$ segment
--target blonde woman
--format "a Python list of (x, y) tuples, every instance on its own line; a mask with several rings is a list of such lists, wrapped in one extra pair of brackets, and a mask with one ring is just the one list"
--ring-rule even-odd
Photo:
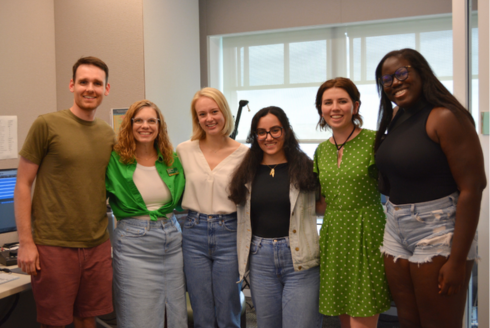
[(111, 206), (118, 221), (113, 248), (114, 287), (117, 322), (118, 327), (137, 327), (158, 328), (163, 327), (166, 312), (168, 327), (187, 327), (187, 318), (183, 264), (181, 229), (172, 211), (181, 199), (185, 183), (182, 165), (174, 153), (167, 132), (166, 124), (160, 111), (155, 104), (145, 99), (135, 103), (131, 106), (122, 123), (117, 143), (111, 156), (106, 175), (106, 186)]
[(236, 245), (237, 218), (236, 214), (237, 206), (228, 198), (229, 194), (228, 186), (232, 175), (248, 150), (246, 146), (239, 143), (229, 137), (232, 132), (234, 124), (232, 115), (224, 95), (218, 90), (211, 88), (204, 88), (196, 93), (191, 104), (191, 110), (193, 121), (193, 134), (190, 140), (179, 145), (176, 150), (186, 173), (186, 184), (182, 207), (189, 211), (183, 227), (184, 266), (187, 286), (193, 310), (195, 327), (240, 327), (240, 290)]

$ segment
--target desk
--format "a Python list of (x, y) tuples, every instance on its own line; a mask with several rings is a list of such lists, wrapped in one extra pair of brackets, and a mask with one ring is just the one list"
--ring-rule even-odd
[[(12, 273), (12, 275), (20, 276), (18, 277), (20, 278), (0, 285), (0, 299), (31, 289), (31, 276), (23, 274)], [(18, 266), (11, 266), (7, 269), (13, 269)], [(0, 267), (5, 268), (5, 267), (0, 265)]]
[[(31, 276), (23, 274), (12, 273), (20, 278), (0, 285), (0, 317), (3, 317), (12, 306), (18, 296), (18, 303), (8, 320), (2, 326), (2, 328), (39, 328), (39, 325), (36, 321), (36, 308), (31, 289)], [(7, 267), (9, 270), (18, 269), (16, 265)], [(0, 265), (0, 267), (5, 268), (5, 266)]]

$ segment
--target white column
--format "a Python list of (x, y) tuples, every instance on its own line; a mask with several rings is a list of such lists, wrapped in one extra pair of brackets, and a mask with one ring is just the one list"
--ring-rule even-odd
[(144, 47), (145, 67), (145, 93), (147, 99), (157, 104), (165, 118), (172, 143), (176, 147), (179, 143), (189, 139), (192, 131), (192, 123), (190, 111), (190, 104), (193, 96), (200, 88), (200, 62), (199, 39), (199, 1), (149, 0), (143, 0)]
[[(468, 49), (467, 30), (468, 26), (467, 17), (468, 8), (467, 4), (468, 0), (452, 0), (453, 22), (453, 66), (454, 94), (459, 101), (468, 107), (468, 64)], [(484, 192), (481, 207), (480, 217), (478, 229), (479, 238), (478, 249), (481, 260), (478, 266), (478, 311), (479, 327), (490, 327), (489, 322), (489, 280), (489, 256), (490, 252), (489, 235), (489, 195), (487, 186)], [(490, 14), (488, 0), (478, 0), (479, 44), (479, 107), (479, 113), (489, 110), (489, 95), (490, 91), (489, 68), (489, 26), (488, 22)], [(484, 152), (486, 173), (488, 180), (489, 172), (489, 137), (480, 134), (480, 140)], [(482, 131), (478, 126), (477, 131)]]
[(468, 107), (468, 87), (467, 89), (468, 81), (468, 47), (467, 49), (468, 42), (467, 37), (468, 33), (467, 22), (467, 6), (466, 4), (467, 0), (452, 0), (453, 30), (453, 66), (454, 96), (466, 107)]
[[(453, 28), (454, 88), (454, 94), (466, 107), (468, 98), (467, 90), (468, 76), (467, 71), (468, 67), (467, 62), (467, 20), (467, 0), (452, 0), (453, 18)], [(478, 266), (478, 314), (480, 327), (490, 327), (489, 308), (490, 308), (489, 299), (489, 256), (490, 252), (489, 235), (489, 196), (487, 187), (483, 195), (482, 205), (478, 230), (479, 238), (478, 250), (481, 260)], [(489, 110), (489, 95), (490, 91), (489, 68), (489, 26), (488, 22), (490, 14), (490, 10), (488, 1), (480, 0), (478, 4), (479, 26), (479, 98), (480, 112)], [(489, 172), (489, 137), (480, 134), (480, 139), (484, 153), (486, 173), (488, 178)]]
[[(489, 238), (490, 234), (489, 215), (489, 186), (484, 190), (478, 233), (479, 231), (479, 255), (482, 257), (478, 267), (478, 291), (479, 327), (490, 327), (490, 319), (489, 312), (490, 307), (489, 296), (489, 288), (490, 276), (489, 267), (490, 247)], [(490, 50), (490, 30), (489, 26), (490, 12), (489, 0), (478, 0), (479, 30), (479, 107), (480, 114), (484, 111), (489, 111), (490, 77), (490, 60), (489, 56)], [(490, 151), (489, 140), (489, 135), (480, 135), (480, 140), (484, 152), (487, 184), (490, 176), (489, 169), (489, 155)]]

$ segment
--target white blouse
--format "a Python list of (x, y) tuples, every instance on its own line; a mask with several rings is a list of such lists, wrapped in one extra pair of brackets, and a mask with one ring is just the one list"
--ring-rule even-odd
[(237, 211), (235, 203), (228, 199), (229, 193), (229, 184), (236, 168), (242, 161), (249, 148), (242, 144), (231, 154), (223, 160), (212, 170), (211, 170), (207, 161), (199, 146), (199, 140), (189, 140), (178, 145), (176, 150), (179, 158), (183, 166), (186, 179), (185, 189), (182, 204), (182, 208), (206, 214), (229, 214)]

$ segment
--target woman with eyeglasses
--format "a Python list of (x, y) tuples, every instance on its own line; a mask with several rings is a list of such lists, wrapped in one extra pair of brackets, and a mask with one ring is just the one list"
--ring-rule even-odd
[(228, 199), (229, 193), (228, 187), (232, 174), (248, 151), (248, 147), (230, 138), (234, 125), (233, 117), (225, 97), (219, 90), (212, 88), (204, 88), (195, 93), (191, 105), (193, 132), (191, 139), (178, 145), (177, 152), (182, 162), (186, 176), (186, 187), (181, 206), (189, 211), (183, 226), (183, 239), (184, 267), (189, 295), (192, 307), (195, 327), (216, 327), (223, 328), (240, 327), (240, 284), (238, 284), (238, 268), (236, 244), (236, 232), (237, 226), (236, 205)]
[(173, 211), (180, 201), (185, 183), (183, 168), (173, 149), (167, 133), (167, 126), (159, 109), (152, 101), (140, 100), (131, 105), (121, 124), (117, 142), (111, 155), (106, 175), (106, 186), (110, 204), (118, 222), (113, 241), (113, 282), (117, 323), (118, 327), (137, 327), (158, 328), (163, 327), (165, 315), (170, 327), (187, 327), (187, 311), (185, 295), (181, 230)]
[(377, 86), (381, 97), (379, 113), (381, 118), (375, 146), (377, 164), (382, 176), (380, 187), (389, 198), (387, 205), (387, 221), (382, 250), (385, 255), (385, 268), (392, 295), (397, 306), (398, 316), (402, 327), (461, 327), (468, 284), (474, 261), (477, 257), (475, 232), (478, 224), (482, 192), (486, 185), (482, 151), (471, 115), (441, 83), (436, 77), (424, 57), (414, 49), (403, 49), (386, 54), (378, 65), (376, 71)]
[(346, 78), (339, 77), (322, 83), (317, 93), (316, 106), (320, 117), (318, 125), (323, 129), (331, 129), (332, 137), (319, 145), (315, 153), (314, 170), (318, 175), (321, 188), (321, 194), (317, 203), (317, 214), (324, 216), (323, 223), (320, 233), (320, 261), (321, 271), (320, 294), (320, 312), (326, 315), (339, 316), (342, 328), (375, 328), (380, 314), (390, 308), (391, 301), (383, 265), (383, 261), (379, 248), (382, 242), (385, 219), (380, 194), (377, 189), (377, 177), (374, 158), (374, 147), (375, 131), (361, 129), (362, 121), (359, 111), (361, 103), (359, 91), (353, 82)]
[(240, 281), (250, 271), (251, 293), (257, 316), (258, 328), (307, 328), (322, 327), (322, 316), (318, 311), (319, 273), (319, 255), (315, 208), (315, 191), (318, 184), (311, 159), (301, 151), (286, 115), (280, 107), (267, 107), (259, 111), (253, 118), (248, 139), (251, 143), (251, 148), (236, 171), (230, 185), (230, 199), (238, 205), (238, 225), (237, 238)]

